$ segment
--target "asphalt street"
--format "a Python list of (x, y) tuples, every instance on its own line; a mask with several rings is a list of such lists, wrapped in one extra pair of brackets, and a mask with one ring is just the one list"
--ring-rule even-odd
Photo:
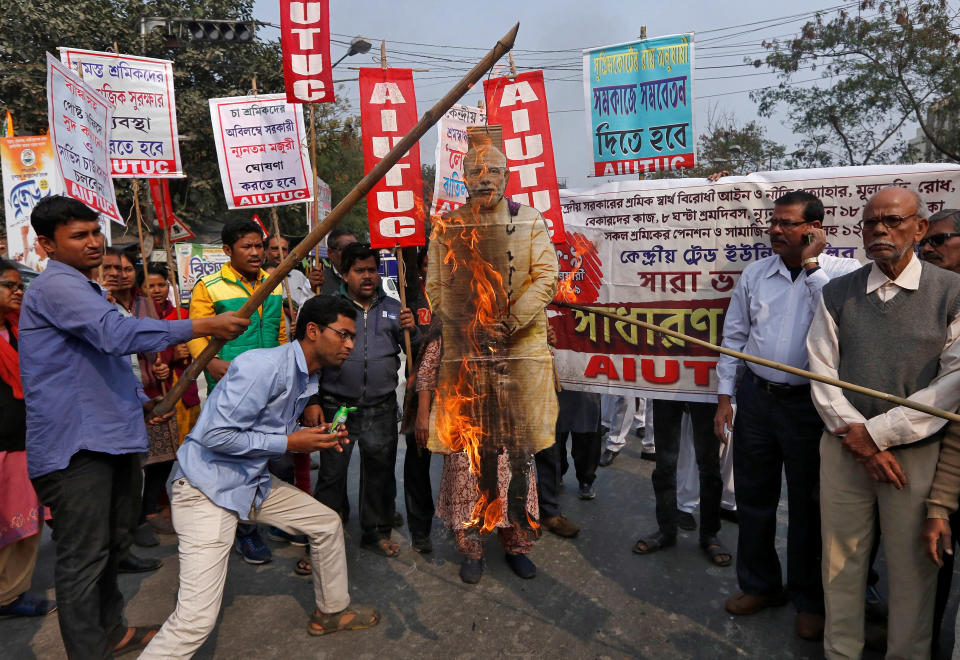
[[(478, 585), (464, 585), (458, 578), (458, 557), (450, 533), (435, 519), (432, 555), (419, 555), (410, 548), (407, 529), (393, 532), (403, 550), (398, 558), (386, 559), (359, 548), (360, 531), (355, 514), (345, 527), (352, 601), (377, 606), (382, 612), (382, 623), (373, 629), (312, 638), (305, 630), (314, 592), (309, 579), (297, 576), (292, 568), (302, 549), (272, 543), (273, 562), (251, 567), (232, 552), (222, 611), (216, 630), (195, 658), (316, 658), (543, 658), (821, 658), (821, 644), (798, 640), (793, 631), (794, 614), (790, 605), (741, 619), (725, 613), (722, 602), (737, 589), (734, 567), (713, 567), (697, 545), (697, 532), (682, 532), (676, 547), (645, 557), (630, 552), (635, 538), (656, 529), (650, 474), (654, 464), (640, 459), (639, 442), (633, 442), (611, 466), (599, 469), (596, 500), (579, 501), (575, 476), (567, 473), (561, 502), (565, 515), (583, 527), (578, 537), (569, 541), (546, 531), (531, 555), (540, 571), (533, 580), (520, 580), (507, 568), (495, 539), (488, 539), (485, 575)], [(179, 576), (175, 537), (165, 536), (158, 547), (136, 550), (140, 555), (163, 558), (164, 566), (153, 574), (120, 576), (128, 620), (133, 625), (160, 624), (174, 607)], [(64, 658), (55, 615), (43, 619), (0, 620), (0, 658)], [(33, 589), (53, 597), (53, 545), (46, 530)], [(732, 548), (736, 546), (737, 525), (725, 522), (720, 538)], [(778, 542), (781, 558), (785, 555), (786, 505), (782, 502)], [(351, 465), (350, 496), (356, 512), (358, 458)], [(435, 456), (431, 467), (435, 492), (440, 480), (441, 457)], [(953, 625), (946, 624), (943, 636), (944, 647), (952, 646)], [(397, 474), (401, 494), (404, 443), (402, 439)], [(946, 619), (952, 623), (957, 604), (956, 586)]]

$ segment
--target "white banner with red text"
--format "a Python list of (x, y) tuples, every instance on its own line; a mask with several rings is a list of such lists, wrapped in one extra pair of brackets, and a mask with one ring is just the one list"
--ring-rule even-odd
[[(631, 319), (645, 321), (716, 344), (721, 344), (724, 315), (733, 289), (746, 266), (772, 254), (766, 230), (775, 199), (792, 190), (803, 189), (821, 198), (825, 208), (826, 254), (866, 260), (858, 224), (866, 201), (883, 186), (896, 185), (918, 191), (929, 213), (960, 205), (960, 165), (933, 164), (815, 169), (757, 173), (744, 177), (728, 177), (714, 184), (704, 179), (675, 179), (616, 182), (589, 189), (560, 191), (568, 243), (558, 247), (562, 290), (567, 289), (568, 301)], [(717, 352), (594, 314), (551, 305), (547, 312), (558, 336), (557, 367), (564, 388), (637, 396), (715, 402)]]
[[(365, 173), (370, 172), (395, 145), (417, 124), (418, 116), (411, 69), (391, 69), (365, 68), (360, 70), (359, 81), (361, 116), (361, 128)], [(386, 248), (420, 246), (425, 244), (424, 216), (419, 144), (415, 145), (373, 186), (366, 197), (371, 248)]]
[(487, 124), (485, 110), (478, 107), (454, 104), (441, 118), (437, 124), (438, 132), (438, 140), (435, 155), (436, 171), (433, 197), (430, 215), (442, 215), (458, 208), (466, 202), (467, 192), (463, 174), (463, 162), (467, 148), (467, 126)]
[(47, 52), (47, 93), (50, 134), (54, 147), (54, 155), (66, 194), (78, 200), (119, 224), (125, 224), (118, 211), (107, 149), (111, 135), (112, 108), (108, 101), (52, 55)]
[(178, 137), (172, 61), (95, 51), (60, 48), (61, 60), (75, 71), (82, 71), (82, 79), (93, 86), (113, 107), (109, 149), (112, 177), (179, 178), (183, 176)]
[(483, 81), (490, 125), (502, 125), (505, 153), (510, 173), (505, 195), (519, 203), (537, 208), (545, 219), (552, 241), (557, 244), (564, 241), (564, 232), (544, 82), (542, 70), (523, 72), (514, 78), (497, 78)]
[(228, 208), (233, 209), (287, 205), (312, 201), (311, 168), (308, 155), (302, 105), (287, 103), (283, 94), (236, 97), (209, 99), (211, 117), (222, 183)]

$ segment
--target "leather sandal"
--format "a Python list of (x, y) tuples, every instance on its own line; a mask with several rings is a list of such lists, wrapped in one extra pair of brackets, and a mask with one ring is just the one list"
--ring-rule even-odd
[(641, 538), (636, 541), (633, 550), (634, 553), (643, 555), (652, 553), (662, 549), (674, 546), (676, 543), (676, 536), (670, 536), (664, 535), (659, 529), (645, 538)]
[(307, 630), (312, 636), (320, 636), (340, 631), (364, 629), (375, 626), (380, 621), (380, 614), (375, 608), (366, 606), (351, 606), (339, 612), (327, 614), (320, 613), (315, 611), (312, 615)]
[(713, 564), (720, 567), (725, 567), (730, 565), (732, 561), (732, 553), (723, 546), (718, 537), (714, 535), (700, 538), (700, 546), (710, 559)]

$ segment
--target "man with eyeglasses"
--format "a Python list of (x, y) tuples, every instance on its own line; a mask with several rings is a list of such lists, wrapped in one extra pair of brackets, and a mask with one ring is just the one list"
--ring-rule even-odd
[[(807, 379), (721, 355), (718, 362), (718, 407), (714, 420), (714, 432), (721, 442), (727, 442), (732, 429), (734, 477), (739, 523), (737, 574), (740, 592), (728, 598), (724, 606), (732, 614), (747, 615), (792, 601), (796, 610), (795, 629), (801, 639), (819, 640), (823, 629), (823, 599), (820, 572), (820, 523), (817, 497), (819, 460), (818, 443), (823, 426), (810, 400), (810, 385)], [(821, 200), (809, 193), (797, 189), (775, 200), (768, 231), (773, 255), (748, 265), (735, 286), (724, 322), (722, 346), (800, 368), (808, 368), (805, 339), (822, 287), (832, 279), (860, 268), (858, 260), (825, 255), (826, 235), (821, 226), (825, 213)], [(781, 566), (775, 545), (782, 472), (786, 474), (788, 497), (787, 583), (784, 591)], [(731, 400), (735, 391), (738, 408), (735, 423)]]
[(347, 228), (338, 227), (333, 229), (327, 237), (328, 258), (331, 264), (323, 269), (323, 285), (321, 291), (322, 295), (339, 295), (341, 287), (344, 282), (341, 267), (342, 251), (349, 245), (358, 241), (357, 236)]
[[(814, 381), (811, 395), (826, 428), (821, 440), (821, 510), (824, 554), (823, 575), (826, 610), (825, 653), (828, 658), (859, 658), (864, 644), (864, 605), (862, 595), (875, 528), (874, 511), (878, 511), (890, 590), (886, 657), (929, 658), (937, 567), (926, 556), (917, 535), (927, 515), (927, 502), (937, 464), (945, 420), (827, 384)], [(957, 409), (960, 398), (960, 275), (918, 260), (913, 250), (929, 229), (922, 200), (913, 190), (888, 186), (868, 200), (860, 225), (865, 250), (874, 263), (826, 284), (807, 338), (811, 371), (948, 410)]]

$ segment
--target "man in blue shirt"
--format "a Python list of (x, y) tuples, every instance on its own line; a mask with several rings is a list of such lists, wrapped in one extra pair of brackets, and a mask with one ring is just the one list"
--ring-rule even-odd
[(166, 321), (123, 317), (105, 298), (101, 287), (84, 276), (101, 265), (104, 241), (97, 213), (77, 200), (55, 195), (36, 204), (30, 222), (50, 260), (47, 268), (31, 285), (24, 298), (20, 320), (21, 373), (27, 412), (26, 449), (29, 475), (42, 502), (53, 510), (56, 553), (55, 579), (61, 635), (69, 658), (99, 658), (140, 647), (153, 630), (126, 627), (122, 618), (123, 598), (117, 586), (118, 561), (130, 544), (130, 535), (120, 531), (134, 526), (140, 509), (141, 476), (140, 453), (148, 451), (144, 419), (154, 407), (131, 370), (129, 353), (159, 351), (197, 336), (213, 335), (227, 339), (238, 336), (250, 322), (232, 313), (202, 320)]
[(140, 658), (186, 658), (192, 656), (213, 630), (219, 613), (230, 552), (238, 520), (265, 523), (309, 537), (316, 606), (307, 629), (313, 635), (371, 627), (379, 621), (379, 614), (371, 607), (350, 606), (343, 532), (340, 516), (301, 490), (269, 474), (268, 461), (287, 452), (340, 451), (349, 442), (346, 429), (331, 429), (329, 424), (304, 428), (297, 424), (318, 384), (318, 372), (323, 368), (340, 367), (354, 346), (356, 312), (348, 301), (332, 296), (319, 296), (308, 300), (299, 312), (294, 341), (274, 348), (254, 349), (237, 356), (206, 402), (198, 421), (178, 452), (179, 470), (174, 480), (172, 504), (173, 522), (179, 537), (180, 582), (177, 607)]

